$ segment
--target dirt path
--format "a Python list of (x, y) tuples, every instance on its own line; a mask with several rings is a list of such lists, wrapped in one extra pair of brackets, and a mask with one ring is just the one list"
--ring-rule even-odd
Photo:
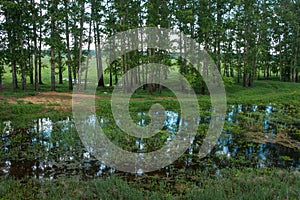
[(72, 94), (68, 93), (50, 92), (45, 92), (41, 93), (38, 93), (38, 94), (34, 96), (30, 96), (18, 99), (21, 100), (23, 100), (25, 102), (30, 102), (34, 104), (42, 104), (46, 106), (46, 108), (53, 108), (58, 110), (71, 111), (72, 109)]
[[(72, 95), (71, 93), (59, 92), (41, 92), (35, 95), (17, 98), (12, 96), (0, 95), (0, 103), (5, 101), (9, 103), (10, 104), (15, 104), (19, 102), (17, 101), (24, 101), (22, 102), (27, 103), (29, 102), (33, 104), (41, 104), (45, 105), (46, 108), (53, 108), (59, 110), (67, 111), (71, 111), (72, 109)], [(93, 95), (81, 94), (80, 95), (80, 96), (88, 98), (93, 98)], [(102, 98), (100, 99), (105, 99), (109, 97), (101, 97)], [(100, 98), (98, 96), (95, 98)]]

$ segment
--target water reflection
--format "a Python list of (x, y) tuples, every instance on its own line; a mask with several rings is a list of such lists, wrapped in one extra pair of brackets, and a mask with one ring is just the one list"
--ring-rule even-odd
[[(80, 174), (91, 177), (100, 176), (111, 173), (118, 173), (115, 169), (109, 167), (97, 160), (89, 153), (93, 151), (82, 145), (81, 141), (76, 132), (72, 119), (68, 118), (57, 121), (53, 121), (48, 118), (33, 120), (31, 125), (25, 129), (15, 127), (13, 121), (7, 121), (3, 122), (1, 150), (0, 175), (10, 175), (21, 177), (26, 175), (33, 176), (37, 178), (45, 178), (52, 179), (58, 176), (68, 174), (72, 175), (76, 174)], [(230, 166), (234, 160), (243, 159), (250, 162), (254, 167), (267, 167), (272, 166), (287, 167), (291, 166), (300, 168), (300, 153), (299, 149), (291, 148), (268, 142), (254, 143), (256, 142), (246, 142), (236, 134), (227, 129), (225, 129), (216, 146), (209, 157), (216, 157), (212, 166), (217, 169), (222, 166), (220, 163)], [(234, 125), (260, 128), (259, 132), (266, 133), (277, 134), (279, 128), (273, 124), (280, 123), (286, 126), (286, 123), (282, 122), (274, 121), (273, 113), (283, 112), (273, 105), (262, 106), (258, 105), (239, 105), (230, 105), (226, 120), (229, 127)], [(191, 166), (197, 168), (199, 161), (196, 156), (198, 152), (202, 137), (197, 136), (195, 140), (191, 140), (192, 146), (187, 150), (186, 154), (172, 165), (165, 168), (164, 172), (167, 177), (173, 169), (180, 168), (184, 168)], [(188, 126), (180, 118), (177, 112), (170, 111), (165, 111), (165, 119), (161, 134), (166, 137), (159, 137), (158, 141), (163, 140), (168, 143), (173, 139), (181, 126)], [(111, 120), (103, 116), (92, 115), (85, 121), (91, 125), (95, 125), (97, 119), (101, 127), (108, 128), (115, 128)], [(149, 147), (148, 140), (141, 138), (136, 138), (132, 144), (136, 149), (137, 154), (149, 151)], [(138, 112), (136, 115), (136, 124), (140, 126), (146, 126), (151, 122), (147, 112)], [(211, 118), (208, 114), (197, 119), (202, 124), (208, 124)], [(143, 174), (142, 170), (138, 170), (137, 175)], [(109, 123), (111, 127), (107, 126)]]

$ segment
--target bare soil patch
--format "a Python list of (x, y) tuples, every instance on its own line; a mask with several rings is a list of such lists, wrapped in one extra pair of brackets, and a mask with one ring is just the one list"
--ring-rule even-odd
[[(72, 93), (58, 92), (41, 92), (39, 93), (31, 96), (21, 97), (19, 98), (2, 95), (0, 95), (0, 103), (2, 103), (6, 102), (10, 104), (15, 104), (19, 102), (17, 101), (23, 101), (24, 103), (41, 104), (45, 105), (46, 108), (53, 108), (57, 110), (66, 111), (72, 112)], [(76, 94), (83, 98), (94, 98), (94, 96), (93, 95), (81, 94)], [(101, 97), (97, 97), (95, 98), (99, 98)]]

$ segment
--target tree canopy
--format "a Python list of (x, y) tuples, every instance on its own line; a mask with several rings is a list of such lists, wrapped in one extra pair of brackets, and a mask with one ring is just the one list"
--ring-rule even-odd
[[(165, 52), (157, 49), (151, 49), (145, 53), (137, 51), (123, 55), (121, 59), (114, 62), (109, 66), (108, 71), (104, 72), (101, 59), (102, 41), (118, 32), (141, 27), (160, 27), (178, 30), (198, 41), (213, 58), (219, 70), (224, 77), (229, 77), (246, 87), (253, 87), (255, 79), (265, 79), (276, 78), (281, 81), (299, 82), (300, 54), (300, 1), (288, 0), (217, 0), (174, 0), (170, 1), (162, 0), (67, 0), (1, 0), (0, 5), (0, 89), (3, 89), (3, 74), (10, 74), (12, 79), (12, 89), (20, 88), (27, 90), (27, 81), (35, 86), (35, 90), (39, 91), (39, 84), (43, 84), (41, 69), (46, 64), (42, 62), (43, 56), (49, 58), (50, 70), (51, 90), (56, 90), (56, 84), (63, 83), (63, 73), (66, 68), (69, 85), (69, 90), (73, 90), (73, 83), (80, 83), (86, 80), (89, 64), (88, 60), (91, 55), (91, 48), (95, 53), (97, 70), (99, 81), (98, 86), (105, 87), (102, 73), (109, 73), (109, 86), (118, 82), (118, 78), (126, 73), (130, 69), (145, 62), (150, 62), (148, 58), (155, 56), (166, 64), (173, 58)], [(181, 73), (188, 77), (197, 77), (195, 80), (205, 93), (204, 85), (195, 73), (189, 69), (189, 64), (179, 56), (177, 63)], [(148, 85), (150, 94), (153, 88), (160, 86)], [(84, 70), (86, 77), (80, 77)], [(136, 82), (143, 77), (137, 77)]]

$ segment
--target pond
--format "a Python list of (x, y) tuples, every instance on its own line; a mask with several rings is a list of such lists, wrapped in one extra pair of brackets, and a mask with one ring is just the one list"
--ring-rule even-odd
[[(299, 135), (300, 124), (297, 117), (298, 113), (296, 108), (286, 105), (239, 105), (229, 105), (226, 120), (222, 134), (217, 143), (209, 155), (201, 159), (197, 157), (202, 141), (206, 133), (210, 119), (209, 110), (202, 112), (198, 119), (199, 123), (198, 132), (189, 149), (177, 160), (172, 164), (160, 170), (151, 173), (167, 176), (172, 172), (183, 169), (203, 170), (208, 169), (217, 174), (220, 168), (233, 167), (252, 167), (256, 168), (267, 167), (291, 167), (300, 168), (300, 154)], [(107, 166), (90, 154), (82, 143), (78, 135), (72, 117), (56, 121), (46, 118), (33, 119), (31, 124), (26, 127), (19, 127), (17, 122), (11, 121), (3, 122), (1, 135), (0, 176), (12, 176), (20, 178), (26, 176), (51, 179), (61, 176), (78, 175), (85, 177), (97, 177), (114, 173), (125, 174)], [(122, 148), (134, 152), (150, 152), (160, 148), (167, 142), (173, 140), (182, 124), (179, 113), (167, 109), (163, 127), (155, 136), (146, 139), (136, 138), (123, 133), (117, 126), (118, 122), (116, 122), (108, 116), (90, 115), (89, 124), (98, 119), (101, 127), (111, 141)], [(133, 119), (138, 126), (145, 126), (151, 122), (148, 112), (140, 111), (134, 114)], [(131, 176), (142, 175), (141, 170)]]

